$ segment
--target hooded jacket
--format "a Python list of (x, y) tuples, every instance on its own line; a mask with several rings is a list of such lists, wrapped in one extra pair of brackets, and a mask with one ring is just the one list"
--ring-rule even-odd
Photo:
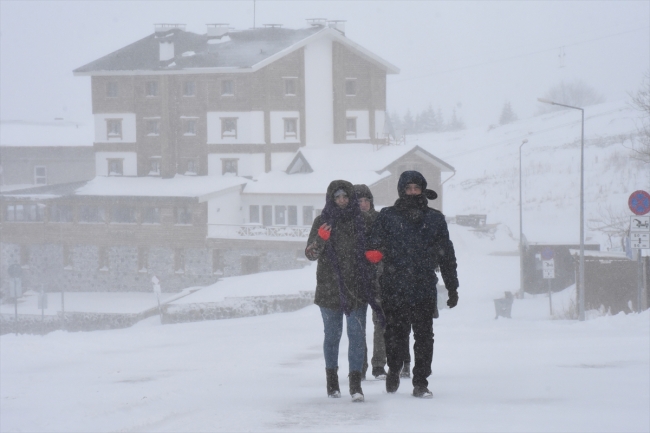
[[(351, 183), (343, 180), (332, 181), (327, 189), (325, 209), (314, 221), (309, 235), (305, 254), (308, 259), (312, 261), (318, 260), (317, 269), (317, 283), (314, 303), (322, 307), (335, 310), (355, 310), (366, 305), (365, 283), (364, 278), (368, 279), (369, 266), (365, 259), (359, 260), (365, 250), (365, 243), (359, 255), (357, 229), (359, 225), (363, 231), (362, 236), (364, 243), (369, 233), (371, 222), (370, 216), (361, 211)], [(350, 200), (348, 206), (343, 210), (338, 210), (334, 201), (334, 193), (340, 189), (344, 189)], [(328, 241), (324, 241), (318, 234), (318, 229), (326, 221), (332, 225), (331, 235)], [(331, 243), (340, 272), (343, 285), (343, 293), (341, 293), (336, 265), (325, 249), (327, 243)], [(328, 215), (327, 210), (331, 210), (334, 216)], [(346, 306), (342, 305), (342, 299), (346, 302)]]
[[(439, 267), (447, 289), (453, 290), (458, 288), (457, 267), (453, 245), (450, 239), (446, 222), (443, 213), (428, 207), (427, 195), (433, 197), (435, 192), (426, 189), (427, 183), (422, 175), (415, 171), (405, 171), (400, 177), (398, 184), (399, 197), (394, 206), (382, 209), (375, 221), (368, 245), (372, 249), (379, 249), (383, 254), (383, 273), (380, 278), (383, 308), (401, 305), (407, 303), (411, 305), (423, 302), (437, 303), (437, 293), (436, 284), (438, 280), (435, 271)], [(422, 188), (423, 193), (416, 196), (406, 196), (406, 186), (413, 182)]]
[(357, 199), (366, 198), (370, 200), (370, 209), (367, 213), (374, 222), (379, 213), (375, 210), (374, 205), (374, 198), (371, 191), (367, 185), (363, 184), (357, 184), (353, 186)]

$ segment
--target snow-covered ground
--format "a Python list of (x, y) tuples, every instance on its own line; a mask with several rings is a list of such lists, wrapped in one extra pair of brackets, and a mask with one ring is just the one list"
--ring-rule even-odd
[[(514, 301), (512, 319), (494, 320), (493, 299), (518, 288), (518, 257), (498, 254), (516, 249), (516, 242), (501, 231), (492, 239), (477, 236), (466, 228), (451, 225), (451, 236), (457, 246), (461, 286), (459, 307), (444, 310), (434, 324), (436, 339), (431, 385), (433, 400), (419, 400), (411, 397), (411, 383), (403, 381), (396, 395), (386, 394), (383, 381), (363, 381), (366, 403), (353, 405), (347, 395), (347, 340), (344, 335), (339, 358), (343, 399), (326, 398), (320, 312), (315, 305), (295, 312), (248, 318), (164, 325), (154, 316), (128, 329), (72, 333), (57, 331), (44, 336), (10, 335), (0, 336), (0, 400), (3, 432), (30, 431), (88, 432), (93, 431), (559, 431), (647, 432), (650, 428), (650, 313), (598, 317), (586, 321), (550, 320), (548, 298), (542, 295)], [(278, 287), (306, 277), (316, 269), (312, 265), (303, 270), (267, 273), (230, 279), (246, 294), (256, 294), (260, 285)], [(566, 294), (554, 294), (557, 310)]]

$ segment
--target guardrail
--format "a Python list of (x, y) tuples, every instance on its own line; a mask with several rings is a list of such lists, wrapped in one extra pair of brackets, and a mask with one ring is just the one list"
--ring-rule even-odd
[(306, 240), (309, 234), (311, 228), (307, 226), (272, 226), (250, 225), (234, 225), (208, 224), (208, 238), (219, 238), (238, 239), (245, 238), (249, 239), (284, 240)]

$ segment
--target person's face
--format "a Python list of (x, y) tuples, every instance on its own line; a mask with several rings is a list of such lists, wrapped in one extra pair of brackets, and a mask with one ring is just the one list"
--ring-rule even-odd
[(335, 203), (341, 208), (346, 208), (349, 203), (349, 199), (347, 195), (343, 194), (339, 195), (334, 198)]
[(358, 199), (361, 211), (366, 212), (368, 212), (369, 211), (371, 207), (371, 203), (370, 199), (364, 197)]
[(420, 186), (416, 184), (411, 183), (406, 186), (406, 195), (419, 195), (423, 192)]

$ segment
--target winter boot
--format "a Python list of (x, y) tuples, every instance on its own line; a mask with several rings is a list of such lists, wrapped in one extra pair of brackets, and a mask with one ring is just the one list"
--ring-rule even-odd
[(372, 374), (376, 379), (381, 380), (385, 380), (386, 378), (386, 372), (384, 368), (385, 367), (373, 367)]
[(400, 376), (400, 377), (405, 378), (409, 378), (411, 377), (410, 364), (409, 362), (405, 362), (401, 371)]
[(359, 371), (353, 371), (349, 373), (349, 381), (350, 393), (353, 402), (364, 402), (364, 395), (361, 386), (361, 381), (362, 373)]
[(328, 397), (333, 398), (340, 398), (341, 396), (339, 385), (337, 370), (338, 370), (338, 367), (334, 369), (328, 369), (326, 368), (327, 390)]
[(399, 387), (400, 381), (400, 376), (398, 372), (394, 372), (390, 369), (386, 377), (386, 391), (389, 393), (395, 393)]
[(414, 387), (413, 394), (414, 397), (423, 398), (428, 399), (433, 397), (431, 391), (425, 386), (424, 386), (419, 385)]

